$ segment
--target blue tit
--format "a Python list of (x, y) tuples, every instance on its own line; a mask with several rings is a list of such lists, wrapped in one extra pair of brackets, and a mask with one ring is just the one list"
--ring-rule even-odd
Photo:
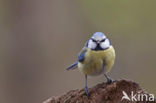
[(87, 96), (89, 96), (88, 88), (87, 83), (87, 76), (97, 76), (102, 74), (106, 77), (107, 81), (107, 83), (112, 83), (114, 80), (111, 79), (107, 74), (111, 69), (114, 64), (115, 58), (115, 51), (110, 41), (105, 35), (104, 33), (100, 32), (95, 32), (93, 35), (87, 42), (83, 48), (78, 55), (78, 58), (76, 62), (69, 66), (66, 70), (71, 70), (77, 68), (78, 68), (80, 72), (84, 73), (85, 77), (85, 91)]

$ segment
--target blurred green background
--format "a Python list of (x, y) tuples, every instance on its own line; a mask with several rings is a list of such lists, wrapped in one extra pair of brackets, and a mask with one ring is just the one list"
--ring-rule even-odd
[[(116, 59), (115, 65), (109, 74), (112, 78), (117, 79), (125, 78), (126, 79), (133, 80), (139, 83), (147, 92), (156, 94), (156, 53), (156, 11), (155, 0), (120, 0), (116, 1), (112, 0), (47, 0), (0, 0), (0, 103), (40, 103), (50, 97), (64, 93), (72, 89), (84, 88), (84, 75), (76, 70), (68, 72), (64, 69), (75, 61), (78, 53), (93, 33), (97, 31), (101, 31), (105, 33), (111, 41), (116, 51), (117, 58)], [(88, 79), (89, 88), (99, 83), (106, 81), (103, 76)]]

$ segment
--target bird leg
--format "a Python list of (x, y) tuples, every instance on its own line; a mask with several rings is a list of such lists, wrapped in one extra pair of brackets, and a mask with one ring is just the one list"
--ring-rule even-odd
[(109, 84), (110, 84), (116, 80), (111, 79), (110, 77), (105, 74), (103, 75), (106, 77), (108, 85)]
[(87, 83), (87, 75), (85, 75), (85, 88), (84, 88), (87, 96), (89, 97), (89, 95)]

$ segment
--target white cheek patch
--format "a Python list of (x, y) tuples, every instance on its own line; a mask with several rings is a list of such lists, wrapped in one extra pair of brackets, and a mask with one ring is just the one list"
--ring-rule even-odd
[(110, 45), (110, 43), (108, 39), (107, 38), (104, 42), (100, 43), (101, 48), (104, 49), (108, 48)]
[(95, 49), (97, 45), (96, 43), (91, 40), (89, 40), (88, 44), (88, 48), (93, 49)]

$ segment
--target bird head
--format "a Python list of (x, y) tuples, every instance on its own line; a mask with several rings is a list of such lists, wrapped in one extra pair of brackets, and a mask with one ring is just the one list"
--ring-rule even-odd
[(91, 48), (89, 49), (97, 51), (100, 50), (104, 50), (110, 47), (111, 45), (110, 41), (109, 40), (105, 35), (104, 33), (100, 32), (95, 32), (91, 38), (89, 40), (86, 45), (86, 47)]

